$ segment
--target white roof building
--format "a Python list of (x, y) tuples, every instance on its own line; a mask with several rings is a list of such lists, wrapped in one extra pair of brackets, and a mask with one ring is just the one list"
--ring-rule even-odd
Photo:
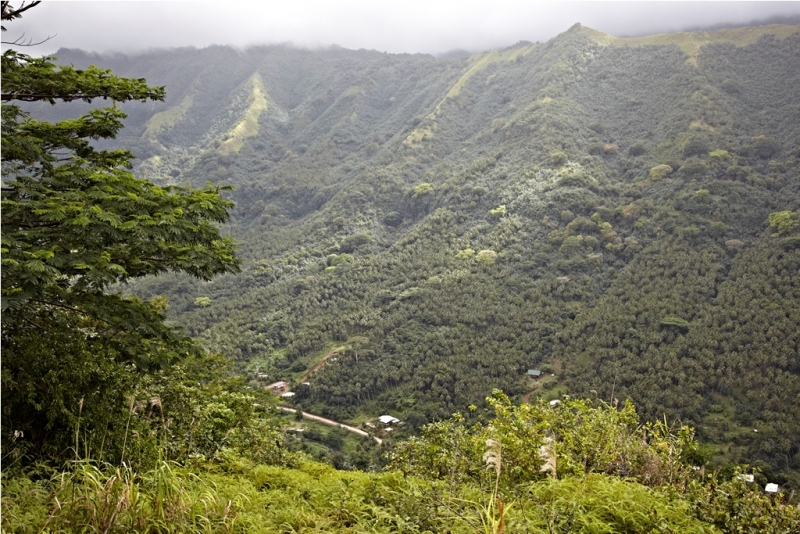
[(779, 487), (777, 484), (773, 483), (767, 483), (765, 487), (765, 492), (770, 493), (778, 493), (779, 491)]
[(389, 415), (383, 415), (378, 418), (381, 423), (385, 425), (394, 424), (400, 423), (400, 420)]
[(295, 393), (290, 391), (282, 394), (281, 397), (286, 398), (290, 398), (295, 396)]

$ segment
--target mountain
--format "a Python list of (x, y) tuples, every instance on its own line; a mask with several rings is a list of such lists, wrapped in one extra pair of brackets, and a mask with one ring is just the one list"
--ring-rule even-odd
[[(391, 412), (416, 427), (481, 401), (495, 387), (517, 399), (596, 396), (607, 400), (633, 398), (646, 417), (688, 420), (721, 461), (764, 461), (763, 466), (796, 477), (800, 464), (800, 64), (800, 26), (779, 25), (619, 39), (576, 25), (547, 43), (526, 43), (470, 56), (399, 55), (337, 48), (304, 50), (287, 47), (183, 49), (101, 57), (74, 50), (59, 51), (59, 61), (81, 66), (96, 63), (168, 88), (165, 103), (125, 105), (130, 114), (121, 143), (139, 156), (136, 172), (156, 182), (200, 185), (208, 181), (236, 186), (231, 234), (239, 241), (244, 272), (205, 283), (170, 275), (125, 288), (146, 297), (169, 295), (170, 317), (209, 348), (234, 358), (241, 373), (297, 383), (295, 402), (305, 410), (346, 419)], [(85, 109), (82, 105), (31, 108), (48, 118)], [(527, 377), (527, 369), (545, 371), (539, 380)]]

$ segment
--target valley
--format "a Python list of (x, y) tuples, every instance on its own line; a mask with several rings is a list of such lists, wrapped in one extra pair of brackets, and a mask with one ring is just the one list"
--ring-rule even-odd
[[(614, 402), (632, 398), (645, 419), (691, 423), (715, 462), (754, 462), (783, 480), (797, 480), (800, 458), (800, 305), (800, 64), (800, 27), (781, 25), (621, 39), (578, 25), (546, 43), (521, 42), (506, 49), (454, 58), (340, 49), (301, 50), (285, 46), (189, 49), (100, 57), (73, 50), (60, 51), (58, 60), (80, 66), (99, 61), (121, 75), (137, 75), (168, 89), (165, 103), (124, 104), (129, 117), (117, 143), (137, 153), (136, 172), (154, 183), (201, 186), (207, 182), (236, 186), (227, 196), (237, 204), (224, 231), (237, 240), (243, 271), (204, 282), (175, 274), (139, 281), (120, 289), (146, 298), (169, 297), (168, 319), (198, 340), (205, 349), (232, 357), (236, 373), (257, 386), (256, 372), (293, 383), (311, 381), (291, 400), (295, 408), (345, 422), (364, 414), (399, 413), (415, 429), (473, 405), (483, 408), (492, 388), (502, 389), (516, 401), (569, 396)], [(85, 103), (49, 109), (43, 104), (35, 110), (51, 119), (86, 109)], [(530, 385), (527, 369), (558, 368), (552, 380)]]

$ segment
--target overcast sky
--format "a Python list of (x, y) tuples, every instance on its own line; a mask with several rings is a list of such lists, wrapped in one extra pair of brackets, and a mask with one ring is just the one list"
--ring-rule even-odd
[(504, 0), (466, 0), (452, 1), (430, 0), (302, 0), (139, 2), (121, 1), (83, 2), (49, 0), (26, 13), (23, 19), (5, 24), (4, 42), (22, 36), (35, 40), (53, 36), (47, 43), (27, 50), (33, 54), (47, 54), (64, 47), (100, 52), (133, 52), (153, 48), (222, 44), (244, 47), (258, 44), (290, 42), (300, 46), (314, 47), (334, 44), (353, 49), (364, 48), (399, 53), (441, 53), (456, 49), (475, 51), (508, 46), (521, 40), (544, 41), (566, 30), (576, 22), (616, 36), (651, 34), (721, 24), (736, 24), (778, 16), (800, 16), (800, 2), (544, 2)]

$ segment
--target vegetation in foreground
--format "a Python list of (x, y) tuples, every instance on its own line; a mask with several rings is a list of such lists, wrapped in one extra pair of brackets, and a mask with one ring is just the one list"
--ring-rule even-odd
[(800, 510), (793, 495), (765, 495), (759, 479), (748, 484), (738, 471), (722, 476), (692, 469), (699, 449), (689, 428), (670, 429), (664, 424), (639, 424), (633, 406), (590, 405), (588, 401), (566, 400), (555, 406), (545, 402), (514, 407), (499, 391), (488, 399), (496, 414), (486, 425), (469, 426), (461, 415), (425, 427), (421, 436), (398, 445), (389, 456), (389, 466), (382, 472), (343, 471), (309, 460), (301, 453), (289, 453), (268, 465), (226, 448), (213, 460), (183, 457), (182, 462), (160, 461), (143, 470), (77, 459), (62, 471), (3, 474), (3, 532), (20, 532), (484, 532), (586, 532), (677, 533), (752, 532), (793, 533), (800, 527)]
[[(463, 415), (422, 427), (421, 436), (399, 443), (387, 454), (384, 472), (338, 471), (286, 446), (269, 395), (229, 376), (228, 360), (207, 353), (164, 322), (165, 299), (142, 300), (110, 292), (112, 284), (168, 271), (203, 277), (238, 271), (232, 240), (220, 236), (217, 224), (227, 221), (230, 205), (215, 188), (160, 187), (131, 175), (127, 151), (100, 150), (91, 141), (114, 138), (125, 115), (116, 106), (54, 124), (38, 121), (10, 101), (86, 101), (106, 97), (116, 101), (162, 99), (163, 90), (98, 69), (57, 68), (50, 60), (7, 51), (3, 56), (3, 205), (2, 532), (514, 532), (797, 532), (800, 516), (794, 495), (764, 495), (758, 473), (751, 484), (737, 472), (705, 474), (704, 453), (688, 427), (671, 429), (665, 422), (641, 425), (631, 403), (619, 406), (567, 399), (516, 406), (498, 390), (486, 402), (495, 412), (482, 424), (468, 424)], [(38, 2), (15, 8), (2, 2), (2, 21), (13, 20)], [(777, 231), (792, 230), (792, 213), (774, 220)], [(477, 253), (489, 267), (496, 256)], [(414, 195), (427, 196), (432, 188), (418, 187)], [(350, 240), (354, 248), (369, 241), (365, 238)], [(506, 214), (503, 204), (491, 216)], [(679, 318), (668, 325), (686, 327)]]

